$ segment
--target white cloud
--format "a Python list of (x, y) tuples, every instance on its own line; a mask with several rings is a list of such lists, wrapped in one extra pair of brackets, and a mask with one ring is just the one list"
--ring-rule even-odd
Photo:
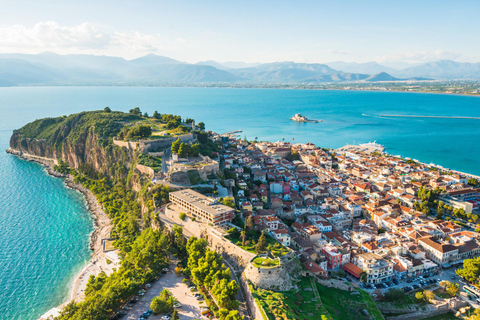
[(175, 50), (179, 46), (185, 45), (188, 41), (182, 38), (170, 39), (164, 38), (157, 34), (143, 34), (139, 32), (124, 33), (116, 31), (108, 31), (104, 28), (95, 26), (87, 22), (73, 26), (63, 26), (54, 21), (49, 21), (45, 22), (40, 22), (31, 27), (19, 25), (0, 27), (0, 52), (31, 53), (36, 53), (44, 51), (50, 51), (58, 53), (79, 53), (102, 54), (110, 54), (127, 57), (136, 57), (146, 53)]

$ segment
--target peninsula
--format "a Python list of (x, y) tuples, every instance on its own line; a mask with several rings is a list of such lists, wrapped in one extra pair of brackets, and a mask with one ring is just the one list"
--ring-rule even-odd
[[(95, 241), (101, 243), (94, 265), (115, 265), (110, 268), (91, 269), (79, 295), (58, 309), (55, 318), (61, 320), (105, 319), (122, 317), (127, 314), (133, 318), (146, 317), (152, 312), (165, 315), (171, 312), (194, 318), (206, 315), (222, 320), (259, 319), (384, 319), (391, 314), (391, 301), (403, 301), (394, 314), (423, 317), (459, 309), (469, 303), (457, 297), (460, 289), (474, 296), (480, 292), (475, 266), (480, 260), (480, 190), (479, 177), (382, 153), (384, 146), (374, 143), (345, 147), (335, 150), (320, 148), (310, 143), (266, 142), (250, 141), (205, 130), (205, 125), (176, 115), (155, 113), (150, 117), (136, 108), (127, 113), (116, 112), (105, 110), (37, 120), (13, 132), (9, 152), (50, 165), (53, 174), (65, 176), (96, 197), (100, 215), (105, 214), (108, 234), (99, 233)], [(146, 292), (158, 292), (168, 287), (172, 289), (155, 298)], [(456, 274), (463, 276), (466, 283), (456, 282)], [(159, 308), (156, 301), (164, 301), (166, 308)]]

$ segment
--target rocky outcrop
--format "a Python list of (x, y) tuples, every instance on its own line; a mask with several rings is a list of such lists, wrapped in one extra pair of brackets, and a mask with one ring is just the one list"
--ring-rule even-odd
[[(101, 172), (106, 175), (114, 174), (112, 167), (119, 163), (123, 163), (129, 166), (132, 154), (131, 150), (110, 144), (96, 134), (93, 127), (88, 127), (82, 130), (78, 128), (72, 133), (72, 127), (75, 123), (68, 122), (59, 127), (46, 139), (33, 138), (22, 135), (21, 130), (15, 130), (10, 140), (10, 148), (21, 154), (26, 154), (39, 157), (48, 158), (54, 160), (60, 159), (68, 163), (70, 167), (77, 168), (81, 166), (89, 166), (97, 172)], [(114, 170), (117, 174), (119, 170)], [(124, 173), (126, 176), (126, 169)]]

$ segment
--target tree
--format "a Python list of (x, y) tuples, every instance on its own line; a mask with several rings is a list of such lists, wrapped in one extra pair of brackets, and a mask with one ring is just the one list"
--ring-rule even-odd
[(109, 113), (111, 112), (111, 110), (108, 106), (104, 108), (104, 112)]
[(368, 276), (366, 272), (366, 271), (363, 270), (360, 274), (359, 276), (359, 280), (362, 282), (366, 282), (368, 278)]
[(446, 287), (451, 283), (449, 281), (443, 280), (439, 282), (439, 286), (442, 287), (445, 291)]
[(266, 237), (264, 232), (263, 231), (259, 238), (258, 242), (255, 247), (255, 250), (257, 254), (265, 252), (265, 251), (267, 247), (267, 242)]
[(428, 291), (424, 291), (424, 296), (426, 301), (429, 302), (435, 298), (435, 294), (430, 290), (426, 290)]
[(181, 143), (181, 141), (178, 137), (177, 140), (172, 143), (171, 148), (172, 153), (178, 153), (179, 148)]
[(186, 215), (186, 213), (185, 212), (181, 212), (179, 215), (179, 218), (184, 221), (185, 221)]
[(421, 291), (419, 291), (415, 293), (415, 297), (420, 303), (420, 301), (424, 301), (424, 293)]
[(175, 308), (172, 314), (172, 320), (180, 320), (179, 313), (178, 315), (178, 310)]
[(252, 216), (249, 216), (245, 221), (245, 223), (244, 228), (247, 234), (250, 234), (254, 227), (254, 224)]
[(188, 155), (189, 149), (189, 145), (185, 143), (182, 142), (179, 147), (178, 152), (179, 157), (184, 158)]
[(449, 295), (453, 297), (458, 293), (459, 289), (459, 284), (454, 282), (452, 282), (447, 286), (446, 291)]
[(161, 115), (156, 111), (154, 111), (153, 116), (154, 119), (160, 119), (161, 117)]
[(469, 259), (465, 259), (463, 262), (463, 267), (462, 269), (458, 269), (456, 270), (456, 274), (466, 279), (468, 282), (473, 283), (477, 283), (480, 276), (480, 257), (476, 257), (478, 258)]
[(145, 112), (143, 116), (146, 118), (150, 117), (149, 116), (147, 112)]
[(247, 237), (245, 231), (243, 231), (245, 230), (241, 231), (240, 235), (240, 239), (242, 242), (242, 246), (245, 246), (246, 244)]
[(129, 112), (130, 113), (136, 115), (141, 115), (141, 111), (139, 107), (135, 107), (134, 109), (130, 109)]
[(470, 178), (469, 180), (468, 178), (468, 184), (472, 186), (477, 186), (479, 184), (478, 180), (474, 178)]
[(201, 130), (205, 130), (205, 126), (204, 122), (199, 122), (197, 125), (197, 127)]

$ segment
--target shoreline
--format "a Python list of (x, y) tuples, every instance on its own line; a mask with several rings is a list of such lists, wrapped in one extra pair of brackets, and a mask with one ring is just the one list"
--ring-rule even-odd
[(85, 204), (87, 209), (90, 213), (93, 220), (93, 225), (94, 229), (90, 235), (89, 246), (88, 248), (91, 252), (89, 261), (73, 278), (69, 283), (70, 287), (69, 293), (64, 302), (58, 306), (53, 308), (44, 315), (39, 318), (44, 320), (44, 316), (48, 314), (54, 314), (72, 300), (78, 302), (84, 299), (84, 291), (90, 275), (97, 275), (103, 271), (108, 274), (112, 272), (113, 265), (108, 265), (105, 259), (107, 258), (103, 250), (103, 246), (102, 239), (109, 238), (111, 227), (110, 220), (103, 210), (100, 204), (92, 192), (80, 184), (73, 182), (73, 176), (69, 175), (65, 175), (54, 171), (52, 166), (56, 163), (55, 159), (48, 158), (31, 155), (20, 151), (9, 148), (5, 151), (24, 160), (37, 163), (43, 166), (48, 175), (59, 178), (63, 178), (65, 187), (72, 189), (82, 194), (85, 200)]
[[(357, 89), (330, 88), (316, 87), (303, 87), (292, 84), (292, 86), (235, 86), (231, 85), (219, 86), (221, 85), (215, 86), (171, 85), (155, 85), (151, 86), (139, 85), (28, 85), (4, 87), (0, 87), (1, 88), (26, 88), (45, 87), (49, 88), (64, 87), (77, 87), (81, 88), (88, 87), (99, 87), (103, 88), (122, 87), (151, 88), (204, 88), (233, 89), (267, 89), (298, 90), (319, 90), (342, 91), (355, 91), (378, 92), (389, 92), (412, 93), (443, 95), (466, 96), (480, 98), (480, 94), (468, 93), (439, 92), (429, 91), (416, 91), (394, 90)], [(372, 84), (381, 84), (386, 82), (372, 82)]]

